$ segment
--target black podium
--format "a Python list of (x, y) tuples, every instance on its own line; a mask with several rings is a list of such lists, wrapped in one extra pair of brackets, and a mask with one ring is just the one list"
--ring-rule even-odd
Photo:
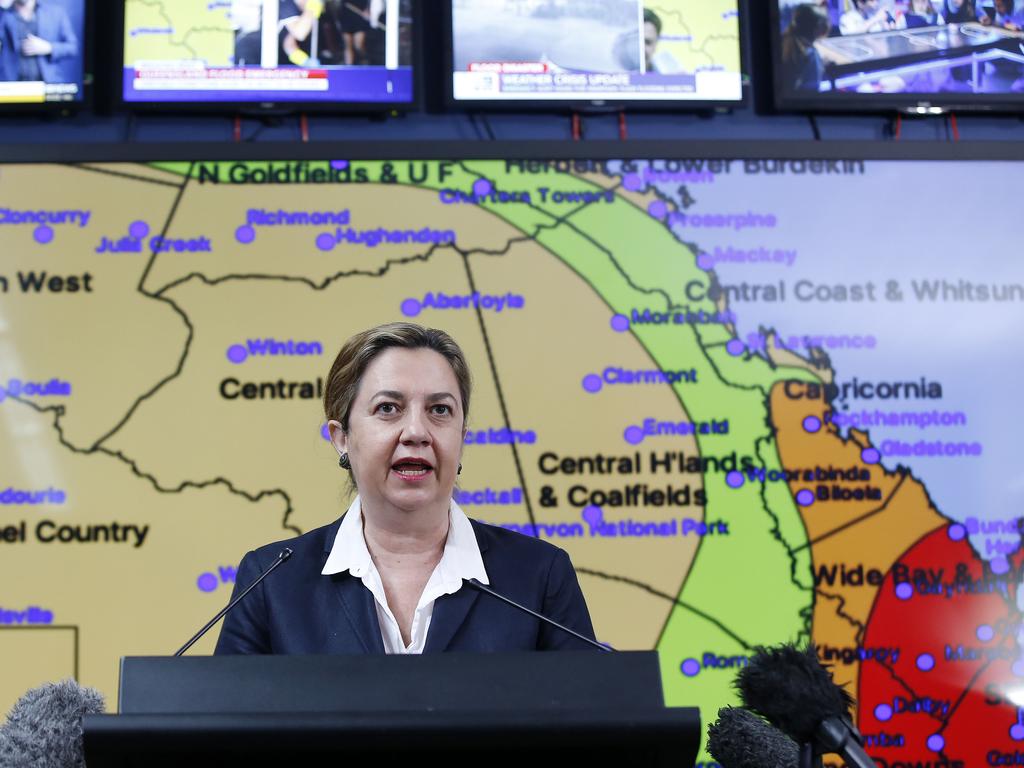
[(397, 763), (451, 766), (523, 765), (529, 768), (552, 765), (623, 766), (693, 766), (700, 740), (700, 713), (694, 708), (665, 708), (656, 653), (547, 652), (516, 654), (453, 654), (370, 656), (261, 656), (128, 658), (122, 659), (118, 715), (90, 715), (83, 722), (87, 768), (190, 766), (350, 766), (352, 759), (371, 761), (365, 765)]

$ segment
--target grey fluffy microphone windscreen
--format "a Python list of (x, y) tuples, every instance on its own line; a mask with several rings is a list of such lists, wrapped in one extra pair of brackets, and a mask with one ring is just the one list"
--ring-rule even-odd
[(787, 736), (756, 715), (742, 708), (725, 707), (719, 710), (718, 720), (709, 727), (707, 750), (723, 768), (797, 768), (799, 761), (799, 747)]
[(85, 768), (82, 743), (82, 721), (84, 715), (104, 712), (103, 696), (95, 690), (82, 687), (72, 679), (34, 688), (19, 699), (0, 728), (0, 766), (6, 768)]

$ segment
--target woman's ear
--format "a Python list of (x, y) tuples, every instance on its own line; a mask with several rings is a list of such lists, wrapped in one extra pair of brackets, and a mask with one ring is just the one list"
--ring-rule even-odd
[(348, 452), (348, 441), (347, 434), (339, 421), (333, 420), (329, 420), (327, 424), (331, 442), (340, 455)]

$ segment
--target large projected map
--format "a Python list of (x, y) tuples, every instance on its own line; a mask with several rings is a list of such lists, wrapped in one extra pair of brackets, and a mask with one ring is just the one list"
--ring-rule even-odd
[[(730, 683), (756, 645), (810, 639), (859, 701), (857, 721), (880, 766), (1017, 764), (1024, 756), (1024, 630), (1019, 598), (1021, 479), (1012, 387), (1022, 374), (1017, 335), (1024, 318), (1024, 271), (1007, 248), (989, 200), (1015, 200), (1020, 170), (1016, 164), (834, 161), (333, 161), (217, 162), (3, 167), (0, 171), (0, 376), (3, 478), (0, 482), (0, 659), (0, 707), (41, 681), (73, 674), (115, 699), (118, 656), (170, 653), (225, 603), (244, 551), (330, 522), (347, 506), (335, 453), (325, 439), (318, 400), (333, 354), (353, 331), (404, 317), (446, 329), (464, 346), (475, 373), (474, 403), (457, 500), (471, 516), (552, 541), (570, 551), (601, 639), (623, 649), (659, 649), (668, 703), (700, 705), (705, 722), (735, 698)], [(904, 189), (900, 206), (878, 205)]]

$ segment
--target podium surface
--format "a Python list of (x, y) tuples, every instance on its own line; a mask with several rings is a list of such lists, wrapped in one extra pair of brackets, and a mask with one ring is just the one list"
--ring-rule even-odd
[(589, 765), (693, 765), (700, 740), (699, 712), (694, 708), (665, 708), (656, 653), (540, 652), (536, 653), (325, 656), (255, 656), (128, 658), (122, 660), (118, 715), (89, 715), (84, 722), (84, 741), (88, 768), (118, 767), (295, 765), (342, 758), (390, 762), (438, 758), (446, 765), (567, 765), (584, 761)]

